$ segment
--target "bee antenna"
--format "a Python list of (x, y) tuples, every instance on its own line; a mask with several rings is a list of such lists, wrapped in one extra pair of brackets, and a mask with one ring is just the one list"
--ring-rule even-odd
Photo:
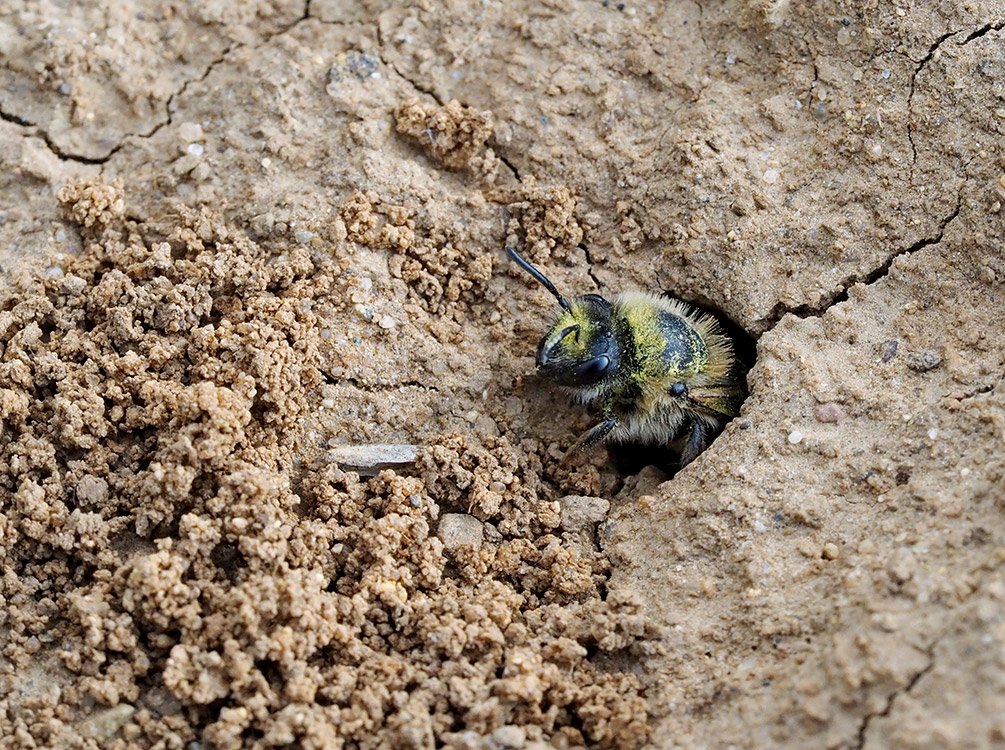
[(506, 251), (515, 262), (548, 290), (557, 300), (560, 306), (565, 310), (571, 313), (571, 306), (567, 299), (559, 293), (554, 284), (538, 269), (518, 253), (514, 248), (507, 246)]

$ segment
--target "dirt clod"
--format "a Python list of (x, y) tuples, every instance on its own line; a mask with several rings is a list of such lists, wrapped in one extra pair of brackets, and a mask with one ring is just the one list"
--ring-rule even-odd
[(492, 134), (492, 113), (463, 106), (455, 99), (442, 106), (428, 106), (414, 100), (400, 107), (396, 114), (396, 128), (398, 132), (408, 137), (445, 167), (453, 170), (470, 169), (476, 162), (483, 166), (486, 162), (485, 145)]

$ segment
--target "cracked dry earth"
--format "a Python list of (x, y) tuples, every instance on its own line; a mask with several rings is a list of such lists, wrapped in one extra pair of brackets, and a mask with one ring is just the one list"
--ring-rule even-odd
[[(0, 1), (0, 595), (0, 747), (825, 747), (1005, 747), (1005, 252), (1005, 8), (999, 2), (548, 2), (273, 0), (173, 4), (142, 0)], [(560, 465), (561, 454), (591, 420), (532, 373), (532, 353), (554, 302), (504, 260), (505, 245), (517, 246), (568, 293), (660, 289), (720, 311), (757, 342), (744, 410), (702, 456), (673, 478), (652, 466), (625, 477), (602, 450)], [(331, 462), (341, 445), (418, 443), (415, 460), (370, 477)]]

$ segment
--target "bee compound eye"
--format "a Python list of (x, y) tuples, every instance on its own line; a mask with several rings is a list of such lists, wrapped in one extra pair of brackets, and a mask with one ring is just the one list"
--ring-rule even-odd
[(676, 382), (670, 387), (669, 391), (672, 396), (677, 397), (681, 397), (687, 395), (688, 390), (686, 385), (682, 382)]
[(610, 366), (611, 360), (608, 355), (602, 354), (584, 363), (578, 367), (576, 373), (579, 380), (584, 384), (591, 384), (596, 382), (601, 379)]

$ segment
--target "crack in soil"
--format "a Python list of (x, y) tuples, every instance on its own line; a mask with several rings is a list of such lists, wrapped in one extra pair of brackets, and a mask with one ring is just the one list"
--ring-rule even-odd
[[(431, 97), (441, 108), (446, 104), (431, 86), (427, 86), (407, 75), (393, 62), (385, 54), (387, 44), (379, 20), (375, 25), (378, 43), (377, 54), (383, 64), (395, 72), (400, 78), (406, 82), (418, 93)], [(503, 146), (494, 138), (492, 144), (496, 155), (502, 164), (507, 168), (518, 183), (522, 184), (522, 179), (519, 170), (511, 158), (504, 153)]]
[(517, 182), (522, 184), (520, 173), (517, 167), (512, 162), (502, 151), (502, 147), (496, 142), (494, 142), (495, 150), (496, 154), (500, 160), (510, 171)]
[(760, 321), (768, 324), (761, 334), (775, 328), (785, 316), (790, 315), (803, 319), (822, 316), (829, 309), (835, 305), (848, 300), (850, 288), (857, 284), (870, 286), (880, 281), (888, 275), (894, 263), (898, 258), (911, 255), (925, 248), (940, 244), (948, 227), (957, 217), (962, 207), (963, 193), (962, 185), (954, 209), (947, 217), (941, 220), (936, 236), (923, 238), (911, 245), (894, 253), (882, 264), (866, 274), (853, 274), (842, 282), (837, 289), (824, 300), (822, 304), (815, 305), (805, 304), (790, 308), (781, 303), (776, 304), (769, 315)]
[(948, 40), (962, 31), (954, 30), (943, 34), (930, 46), (928, 52), (917, 64), (911, 78), (907, 106), (907, 133), (912, 152), (912, 159), (909, 180), (913, 185), (914, 177), (914, 169), (917, 159), (917, 150), (914, 138), (914, 124), (912, 116), (917, 77), (932, 59), (940, 47)]
[[(61, 149), (46, 130), (37, 124), (15, 115), (0, 111), (0, 119), (24, 127), (33, 129), (33, 133), (25, 134), (36, 136), (43, 140), (49, 150), (61, 161), (70, 161), (93, 165), (104, 165), (121, 149), (130, 138), (148, 139), (152, 137), (164, 127), (173, 123), (174, 113), (172, 109), (173, 102), (183, 94), (191, 84), (204, 81), (219, 64), (225, 61), (231, 53), (248, 45), (238, 43), (227, 45), (218, 57), (214, 60), (198, 75), (184, 81), (178, 89), (170, 94), (165, 102), (165, 119), (154, 124), (152, 128), (146, 132), (132, 132), (124, 133), (117, 143), (104, 155), (97, 157), (89, 157)], [(266, 37), (253, 48), (257, 49), (267, 44), (277, 37), (289, 31), (310, 17), (311, 0), (306, 0), (300, 17)]]
[(580, 242), (577, 247), (582, 250), (588, 265), (587, 268), (587, 273), (593, 281), (597, 290), (602, 291), (604, 287), (603, 283), (597, 277), (593, 269), (593, 259), (590, 250), (584, 242)]
[[(928, 52), (917, 64), (911, 78), (908, 100), (907, 123), (907, 133), (912, 152), (912, 159), (910, 177), (911, 185), (914, 180), (914, 168), (917, 161), (917, 147), (914, 139), (915, 127), (913, 119), (913, 105), (916, 88), (916, 80), (918, 76), (933, 58), (943, 44), (964, 30), (961, 29), (944, 33), (930, 46)], [(988, 23), (974, 30), (960, 43), (960, 48), (992, 31), (999, 31), (1005, 28), (1005, 20), (995, 23)]]
[(921, 679), (932, 670), (935, 663), (934, 651), (943, 636), (939, 634), (925, 650), (929, 662), (920, 670), (911, 676), (904, 686), (893, 691), (887, 695), (884, 707), (879, 711), (866, 714), (860, 723), (857, 734), (856, 750), (860, 750), (864, 747), (867, 732), (871, 723), (874, 719), (888, 716), (891, 712), (897, 699), (901, 696), (909, 694)]
[(1005, 21), (1000, 21), (996, 22), (990, 22), (975, 30), (962, 41), (961, 46), (964, 46), (974, 40), (984, 36), (991, 31), (1000, 31), (1005, 29)]
[(432, 98), (440, 107), (445, 106), (445, 102), (441, 98), (432, 88), (423, 86), (402, 72), (395, 63), (389, 61), (385, 54), (385, 50), (387, 47), (379, 19), (374, 23), (378, 42), (378, 49), (377, 53), (383, 64), (392, 70), (418, 92)]
[(46, 130), (34, 123), (24, 118), (0, 110), (0, 119), (19, 126), (32, 129), (32, 132), (26, 133), (25, 137), (37, 137), (41, 139), (49, 150), (61, 161), (73, 161), (86, 164), (95, 165), (105, 163), (114, 151), (103, 157), (88, 157), (64, 151), (56, 145)]

